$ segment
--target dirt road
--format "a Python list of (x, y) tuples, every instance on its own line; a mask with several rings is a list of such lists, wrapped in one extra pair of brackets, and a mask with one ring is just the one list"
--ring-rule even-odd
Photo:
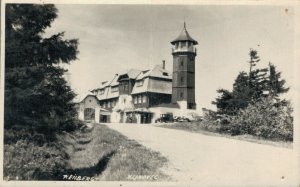
[(164, 168), (165, 172), (171, 176), (175, 181), (184, 182), (199, 182), (203, 185), (215, 185), (219, 186), (230, 185), (236, 185), (240, 186), (251, 185), (259, 186), (274, 185), (279, 186), (295, 185), (299, 183), (296, 168), (298, 163), (296, 163), (296, 155), (292, 149), (271, 146), (220, 137), (211, 136), (195, 133), (187, 132), (179, 130), (162, 128), (151, 125), (125, 124), (108, 124), (107, 126), (125, 135), (129, 138), (137, 141), (143, 145), (153, 150), (159, 151), (161, 154), (169, 159), (169, 166)]

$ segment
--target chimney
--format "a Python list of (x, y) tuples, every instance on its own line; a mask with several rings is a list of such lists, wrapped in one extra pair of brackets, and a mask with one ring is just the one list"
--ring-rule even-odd
[(162, 61), (163, 65), (162, 63), (162, 68), (165, 69), (165, 60)]

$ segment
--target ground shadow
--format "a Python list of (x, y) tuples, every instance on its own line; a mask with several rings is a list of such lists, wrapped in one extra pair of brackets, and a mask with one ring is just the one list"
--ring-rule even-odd
[(100, 159), (96, 165), (89, 167), (80, 168), (76, 169), (71, 169), (67, 170), (65, 174), (70, 175), (68, 176), (73, 175), (73, 176), (75, 175), (83, 177), (83, 176), (90, 177), (94, 177), (95, 175), (99, 175), (106, 169), (107, 165), (112, 157), (116, 152), (117, 151), (111, 151), (111, 152), (105, 155)]

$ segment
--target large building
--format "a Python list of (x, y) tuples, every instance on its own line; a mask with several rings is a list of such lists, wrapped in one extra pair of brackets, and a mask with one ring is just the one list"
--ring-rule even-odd
[(100, 86), (92, 90), (77, 102), (77, 106), (79, 119), (86, 120), (90, 120), (98, 122), (116, 122), (139, 123), (152, 123), (155, 119), (159, 118), (161, 114), (168, 113), (179, 116), (184, 116), (196, 109), (195, 94), (195, 58), (197, 54), (195, 46), (199, 43), (190, 36), (184, 23), (184, 28), (178, 37), (170, 43), (175, 47), (172, 48), (173, 62), (173, 72), (172, 74), (165, 69), (165, 60), (161, 65), (157, 65), (151, 69), (143, 70), (130, 69), (128, 72), (117, 74), (110, 80), (102, 82)]

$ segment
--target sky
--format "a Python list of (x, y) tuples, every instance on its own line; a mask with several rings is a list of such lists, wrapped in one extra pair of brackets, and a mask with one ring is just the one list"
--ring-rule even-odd
[[(68, 81), (76, 93), (80, 95), (85, 93), (89, 90), (99, 87), (102, 81), (111, 80), (116, 73), (120, 73), (132, 68), (143, 70), (151, 68), (165, 60), (167, 70), (172, 72), (172, 58), (170, 41), (176, 38), (182, 30), (184, 21), (186, 22), (188, 32), (194, 39), (198, 41), (196, 63), (196, 100), (198, 111), (202, 108), (216, 109), (211, 103), (218, 95), (216, 90), (222, 88), (231, 90), (234, 81), (240, 71), (248, 71), (249, 52), (250, 48), (256, 49), (261, 59), (259, 67), (266, 67), (270, 61), (282, 72), (282, 77), (287, 81), (286, 86), (291, 87), (293, 83), (294, 43), (294, 16), (294, 11), (292, 7), (285, 6), (227, 5), (220, 6), (214, 5), (66, 5), (58, 4), (58, 17), (46, 31), (45, 37), (65, 30), (65, 39), (79, 38), (79, 50), (78, 59), (65, 66), (69, 71)], [(291, 97), (287, 94), (287, 98)]]

